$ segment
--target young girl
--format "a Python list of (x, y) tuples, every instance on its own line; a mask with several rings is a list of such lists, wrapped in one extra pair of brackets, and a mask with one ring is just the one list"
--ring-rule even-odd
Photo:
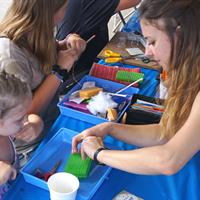
[(0, 74), (0, 200), (3, 198), (3, 194), (7, 191), (8, 187), (5, 183), (10, 179), (15, 179), (19, 165), (17, 158), (17, 156), (11, 137), (17, 137), (24, 141), (29, 142), (34, 139), (38, 137), (41, 132), (43, 127), (43, 123), (39, 116), (32, 114), (27, 117), (27, 111), (29, 107), (32, 100), (32, 96), (31, 91), (28, 85), (17, 78), (2, 71)]
[[(165, 1), (161, 0), (143, 0), (139, 9), (141, 20), (141, 26), (143, 34), (147, 41), (146, 51), (146, 55), (157, 61), (167, 73), (167, 87), (168, 93), (165, 107), (165, 111), (161, 120), (160, 124), (147, 125), (141, 126), (123, 125), (115, 123), (104, 123), (96, 126), (84, 131), (73, 139), (73, 152), (77, 151), (77, 144), (82, 141), (82, 153), (85, 153), (92, 158), (113, 167), (133, 173), (144, 174), (164, 174), (169, 175), (175, 173), (183, 167), (200, 149), (200, 125), (199, 121), (200, 117), (200, 25), (199, 21), (200, 15), (200, 0), (169, 0)], [(128, 143), (136, 145), (145, 148), (129, 151), (120, 151), (106, 150), (103, 146), (98, 137), (105, 137), (108, 133), (113, 136)]]
[[(62, 20), (67, 4), (67, 0), (35, 0), (29, 1), (17, 0), (13, 0), (12, 4), (0, 26), (0, 68), (5, 70), (7, 72), (15, 75), (29, 84), (33, 93), (33, 100), (29, 109), (29, 113), (41, 114), (46, 121), (51, 120), (54, 114), (57, 109), (56, 105), (58, 102), (58, 95), (55, 95), (63, 77), (59, 76), (59, 70), (65, 69), (67, 73), (71, 69), (74, 62), (85, 47), (85, 42), (77, 35), (72, 34), (63, 41), (56, 43), (54, 36), (54, 27)], [(52, 73), (53, 64), (55, 66), (57, 73)], [(67, 49), (67, 45), (74, 48)]]
[[(62, 81), (66, 80), (68, 71), (70, 71), (74, 62), (85, 48), (85, 41), (81, 39), (78, 35), (73, 34), (66, 38), (65, 40), (57, 42), (54, 38), (54, 27), (62, 20), (67, 4), (67, 0), (33, 0), (29, 1), (19, 0), (14, 0), (4, 19), (0, 24), (0, 69), (4, 69), (7, 73), (14, 74), (22, 80), (28, 83), (31, 88), (33, 95), (33, 100), (27, 112), (29, 113), (39, 114), (43, 118), (45, 125), (43, 133), (47, 132), (58, 115), (59, 113), (57, 106), (59, 100), (59, 96), (57, 91)], [(29, 146), (18, 140), (15, 142), (18, 150), (22, 153), (29, 151), (31, 151), (41, 138), (36, 139), (38, 140), (32, 142)]]

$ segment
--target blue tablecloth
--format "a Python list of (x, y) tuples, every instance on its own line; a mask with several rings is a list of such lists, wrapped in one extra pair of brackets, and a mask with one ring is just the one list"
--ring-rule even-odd
[[(149, 176), (130, 174), (116, 169), (112, 169), (111, 172), (92, 198), (92, 200), (110, 200), (118, 193), (122, 190), (126, 190), (134, 194), (147, 200), (188, 200), (186, 199), (195, 200), (200, 200), (200, 193), (199, 189), (200, 181), (200, 153), (198, 153), (180, 172), (175, 175), (171, 176)], [(49, 199), (49, 193), (42, 189), (32, 185), (25, 182), (23, 177), (20, 174), (15, 182), (14, 182), (5, 199), (10, 200), (36, 200), (44, 200)], [(80, 131), (91, 126), (90, 124), (60, 115), (51, 130), (43, 141), (39, 148), (40, 148), (62, 127), (69, 128), (73, 130)]]

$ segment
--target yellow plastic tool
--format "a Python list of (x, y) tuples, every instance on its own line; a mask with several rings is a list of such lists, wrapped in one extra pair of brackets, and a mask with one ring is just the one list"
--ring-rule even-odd
[(131, 58), (134, 59), (138, 59), (142, 61), (142, 62), (148, 64), (146, 63), (152, 62), (156, 62), (153, 60), (149, 60), (151, 59), (147, 57), (142, 54), (139, 54), (127, 56), (123, 56), (118, 53), (111, 50), (105, 50), (104, 53), (105, 57), (105, 61), (106, 63), (110, 63), (121, 62), (122, 60), (131, 59)]
[(105, 57), (120, 57), (122, 56), (118, 53), (114, 52), (110, 50), (105, 50), (104, 55), (105, 53)]
[(108, 63), (113, 63), (122, 61), (123, 58), (122, 57), (119, 53), (114, 52), (110, 50), (105, 50), (104, 52), (105, 58), (106, 56), (105, 62)]

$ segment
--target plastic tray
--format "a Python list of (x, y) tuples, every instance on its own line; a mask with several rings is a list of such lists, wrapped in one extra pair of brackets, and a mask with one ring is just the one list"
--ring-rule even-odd
[[(64, 97), (61, 102), (58, 103), (58, 106), (60, 110), (61, 114), (74, 118), (87, 122), (91, 124), (97, 124), (108, 121), (107, 119), (103, 118), (90, 114), (79, 111), (65, 106), (63, 102), (68, 101), (70, 95), (75, 91), (80, 90), (81, 86), (84, 82), (89, 81), (94, 81), (97, 87), (99, 87), (103, 88), (104, 91), (113, 92), (113, 93), (122, 88), (126, 86), (125, 85), (114, 82), (107, 80), (102, 79), (86, 75), (88, 76), (84, 76), (79, 82), (79, 84), (76, 84)], [(139, 88), (129, 87), (120, 94), (127, 94), (126, 100), (127, 102), (124, 108), (118, 113), (118, 117), (116, 121), (118, 121), (129, 106), (131, 102), (132, 95), (136, 94), (139, 92)]]
[[(73, 136), (77, 134), (77, 132), (64, 128), (59, 130), (51, 140), (36, 154), (33, 157), (26, 165), (21, 171), (24, 177), (25, 181), (31, 184), (46, 190), (48, 190), (47, 183), (41, 179), (34, 176), (33, 175), (36, 169), (40, 169), (40, 170), (45, 172), (49, 171), (56, 162), (61, 159), (62, 162), (57, 171), (58, 172), (64, 171), (65, 166), (70, 153), (71, 153), (71, 140)], [(80, 179), (80, 187), (77, 194), (77, 200), (87, 200), (91, 199), (91, 198), (107, 176), (111, 170), (111, 167), (105, 166), (97, 165), (93, 163), (92, 169), (88, 177), (84, 179)]]

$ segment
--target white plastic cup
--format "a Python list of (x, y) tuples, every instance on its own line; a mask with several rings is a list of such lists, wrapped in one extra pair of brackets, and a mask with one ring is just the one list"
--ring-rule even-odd
[(50, 177), (47, 182), (50, 193), (50, 199), (53, 200), (75, 200), (76, 198), (77, 191), (79, 187), (79, 181), (77, 177), (69, 173), (63, 172), (58, 172), (60, 173), (56, 173), (51, 176)]

